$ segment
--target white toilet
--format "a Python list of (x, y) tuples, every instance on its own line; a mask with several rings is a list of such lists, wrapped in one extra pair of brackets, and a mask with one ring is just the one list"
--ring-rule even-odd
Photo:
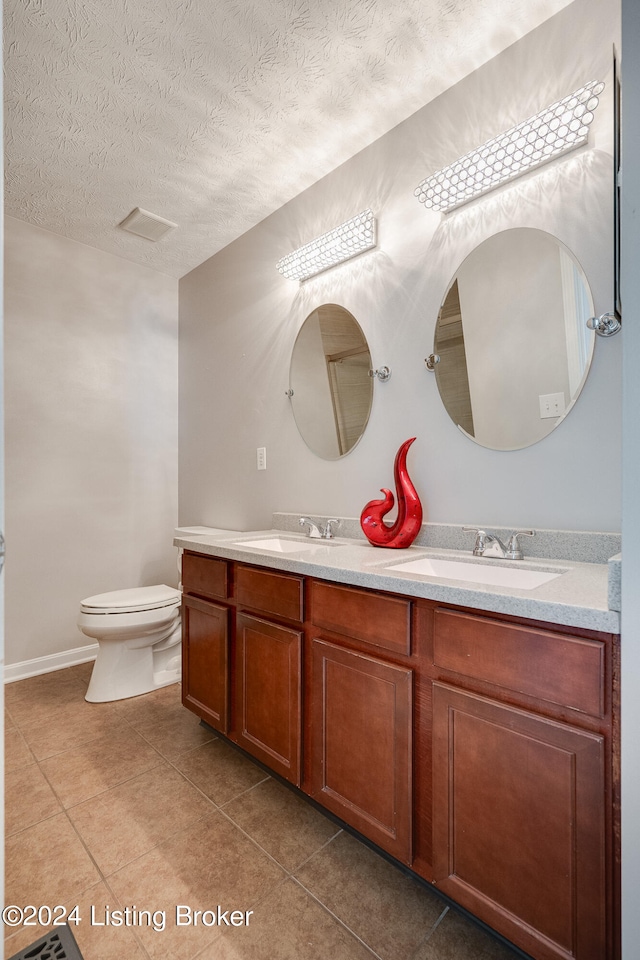
[(82, 601), (77, 625), (82, 633), (98, 642), (98, 653), (85, 699), (90, 702), (108, 702), (136, 696), (179, 681), (181, 677), (181, 623), (180, 612), (181, 592), (164, 584), (109, 592), (90, 597)]

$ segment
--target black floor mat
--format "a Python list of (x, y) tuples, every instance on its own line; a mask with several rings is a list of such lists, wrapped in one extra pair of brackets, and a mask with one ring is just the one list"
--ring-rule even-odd
[(54, 928), (49, 932), (30, 945), (11, 956), (8, 960), (84, 960), (69, 926), (65, 924)]

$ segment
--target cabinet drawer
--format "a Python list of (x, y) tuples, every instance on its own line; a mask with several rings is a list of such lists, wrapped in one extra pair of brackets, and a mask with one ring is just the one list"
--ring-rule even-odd
[(439, 608), (434, 611), (434, 664), (438, 667), (520, 693), (596, 716), (604, 716), (605, 650), (604, 643), (525, 626), (508, 624), (504, 622)]
[(336, 585), (312, 580), (310, 587), (311, 619), (316, 626), (367, 642), (384, 649), (404, 655), (411, 654), (411, 601)]
[(252, 609), (299, 622), (303, 621), (303, 582), (302, 578), (246, 566), (238, 565), (236, 569), (235, 588), (235, 595), (238, 604)]
[(228, 565), (227, 561), (184, 551), (182, 558), (182, 578), (183, 588), (186, 593), (219, 599), (226, 599), (228, 595)]

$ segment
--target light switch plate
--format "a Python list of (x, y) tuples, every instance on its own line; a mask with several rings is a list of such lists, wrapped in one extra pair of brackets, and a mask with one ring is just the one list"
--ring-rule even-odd
[(549, 394), (539, 395), (540, 411), (540, 419), (553, 418), (557, 418), (563, 415), (565, 411), (565, 400), (563, 392)]

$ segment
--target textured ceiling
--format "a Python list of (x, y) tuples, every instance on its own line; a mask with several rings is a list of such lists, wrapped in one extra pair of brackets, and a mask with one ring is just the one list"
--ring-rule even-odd
[[(4, 0), (5, 86), (6, 213), (23, 220), (179, 278), (569, 2), (565, 0)], [(157, 244), (128, 234), (116, 226), (137, 205), (180, 225)]]

